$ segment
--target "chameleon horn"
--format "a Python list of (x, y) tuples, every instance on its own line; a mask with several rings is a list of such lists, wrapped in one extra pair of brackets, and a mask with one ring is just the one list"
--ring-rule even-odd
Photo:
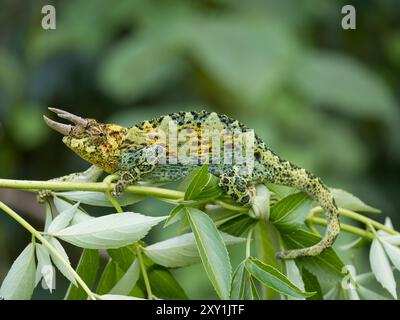
[(47, 108), (51, 111), (57, 114), (59, 117), (70, 121), (77, 125), (82, 125), (80, 126), (86, 127), (88, 121), (80, 117), (63, 110), (55, 108)]
[(64, 135), (64, 136), (68, 135), (71, 131), (72, 130), (72, 126), (56, 122), (52, 120), (45, 116), (43, 116), (43, 118), (47, 125), (54, 130)]

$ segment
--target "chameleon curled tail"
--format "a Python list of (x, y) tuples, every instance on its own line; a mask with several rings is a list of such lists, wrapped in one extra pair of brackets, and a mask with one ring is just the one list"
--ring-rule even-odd
[(292, 167), (284, 177), (278, 177), (275, 182), (302, 190), (316, 200), (324, 211), (327, 218), (327, 227), (323, 238), (313, 246), (304, 248), (278, 252), (277, 254), (277, 258), (284, 259), (293, 259), (306, 256), (317, 256), (324, 250), (332, 245), (340, 232), (340, 225), (338, 215), (338, 209), (333, 196), (329, 189), (324, 184), (321, 180), (305, 170), (300, 168)]

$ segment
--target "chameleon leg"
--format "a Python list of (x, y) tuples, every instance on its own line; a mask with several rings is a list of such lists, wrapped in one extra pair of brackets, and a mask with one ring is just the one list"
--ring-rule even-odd
[(120, 169), (114, 173), (119, 176), (119, 180), (118, 180), (112, 193), (115, 197), (122, 193), (127, 186), (134, 183), (138, 181), (145, 175), (151, 172), (155, 169), (157, 165), (160, 161), (161, 147), (158, 145), (153, 145), (148, 147), (137, 150), (128, 149), (122, 152), (119, 165)]
[[(48, 181), (52, 181), (73, 182), (71, 181), (78, 182), (96, 182), (100, 176), (103, 172), (102, 168), (97, 167), (93, 165), (86, 170), (82, 172), (73, 173), (68, 175), (51, 179)], [(37, 200), (39, 203), (43, 203), (47, 197), (48, 197), (52, 194), (50, 190), (39, 190), (37, 194)]]
[(255, 186), (252, 184), (250, 175), (239, 174), (239, 167), (234, 166), (225, 170), (220, 176), (219, 181), (219, 185), (223, 190), (227, 194), (232, 197), (233, 200), (244, 205), (251, 204), (253, 199), (255, 195)]

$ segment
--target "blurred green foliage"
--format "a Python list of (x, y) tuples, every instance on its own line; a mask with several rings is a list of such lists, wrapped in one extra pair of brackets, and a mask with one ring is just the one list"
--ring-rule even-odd
[[(45, 179), (86, 168), (86, 164), (64, 147), (58, 136), (44, 125), (41, 117), (49, 106), (57, 106), (80, 115), (127, 125), (161, 114), (177, 111), (206, 109), (228, 114), (252, 127), (279, 154), (323, 177), (327, 184), (349, 190), (392, 216), (395, 226), (400, 222), (397, 211), (400, 206), (398, 181), (400, 140), (399, 90), (400, 48), (400, 15), (397, 0), (353, 1), (357, 14), (357, 29), (344, 31), (341, 27), (341, 7), (349, 1), (288, 0), (264, 1), (259, 0), (243, 1), (214, 0), (202, 1), (109, 1), (105, 0), (31, 1), (0, 0), (0, 176), (6, 178)], [(41, 27), (41, 9), (44, 4), (54, 4), (57, 14), (57, 29), (45, 31)], [(0, 246), (0, 272), (3, 268), (3, 257), (15, 255), (4, 251)]]

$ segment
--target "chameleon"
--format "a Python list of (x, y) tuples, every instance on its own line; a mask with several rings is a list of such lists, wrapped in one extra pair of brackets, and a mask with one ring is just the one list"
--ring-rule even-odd
[[(63, 179), (95, 180), (104, 172), (118, 176), (113, 192), (117, 196), (129, 185), (142, 181), (159, 183), (178, 180), (188, 174), (201, 163), (185, 163), (179, 160), (169, 161), (170, 155), (176, 151), (168, 143), (160, 144), (157, 134), (148, 135), (153, 132), (164, 132), (170, 123), (175, 123), (178, 134), (186, 130), (190, 132), (193, 139), (189, 153), (198, 153), (201, 149), (209, 156), (216, 153), (208, 139), (200, 139), (204, 130), (246, 131), (251, 129), (238, 121), (225, 115), (207, 111), (189, 112), (177, 112), (140, 122), (128, 128), (115, 124), (103, 124), (94, 119), (81, 117), (57, 108), (49, 108), (50, 111), (71, 122), (71, 124), (56, 122), (45, 116), (44, 120), (49, 127), (63, 135), (62, 142), (80, 157), (93, 165), (87, 171), (70, 175)], [(208, 172), (218, 178), (218, 183), (224, 193), (243, 206), (251, 206), (255, 198), (255, 185), (262, 183), (269, 183), (287, 186), (303, 191), (316, 201), (324, 210), (327, 220), (327, 227), (325, 233), (319, 242), (309, 247), (280, 251), (275, 255), (280, 259), (294, 259), (299, 257), (316, 256), (332, 246), (340, 231), (338, 209), (332, 194), (319, 177), (277, 155), (258, 135), (254, 135), (252, 154), (254, 161), (251, 170), (246, 170), (244, 162), (218, 163), (209, 163)], [(223, 144), (232, 144), (233, 139), (223, 135)], [(161, 162), (161, 154), (165, 156)]]

